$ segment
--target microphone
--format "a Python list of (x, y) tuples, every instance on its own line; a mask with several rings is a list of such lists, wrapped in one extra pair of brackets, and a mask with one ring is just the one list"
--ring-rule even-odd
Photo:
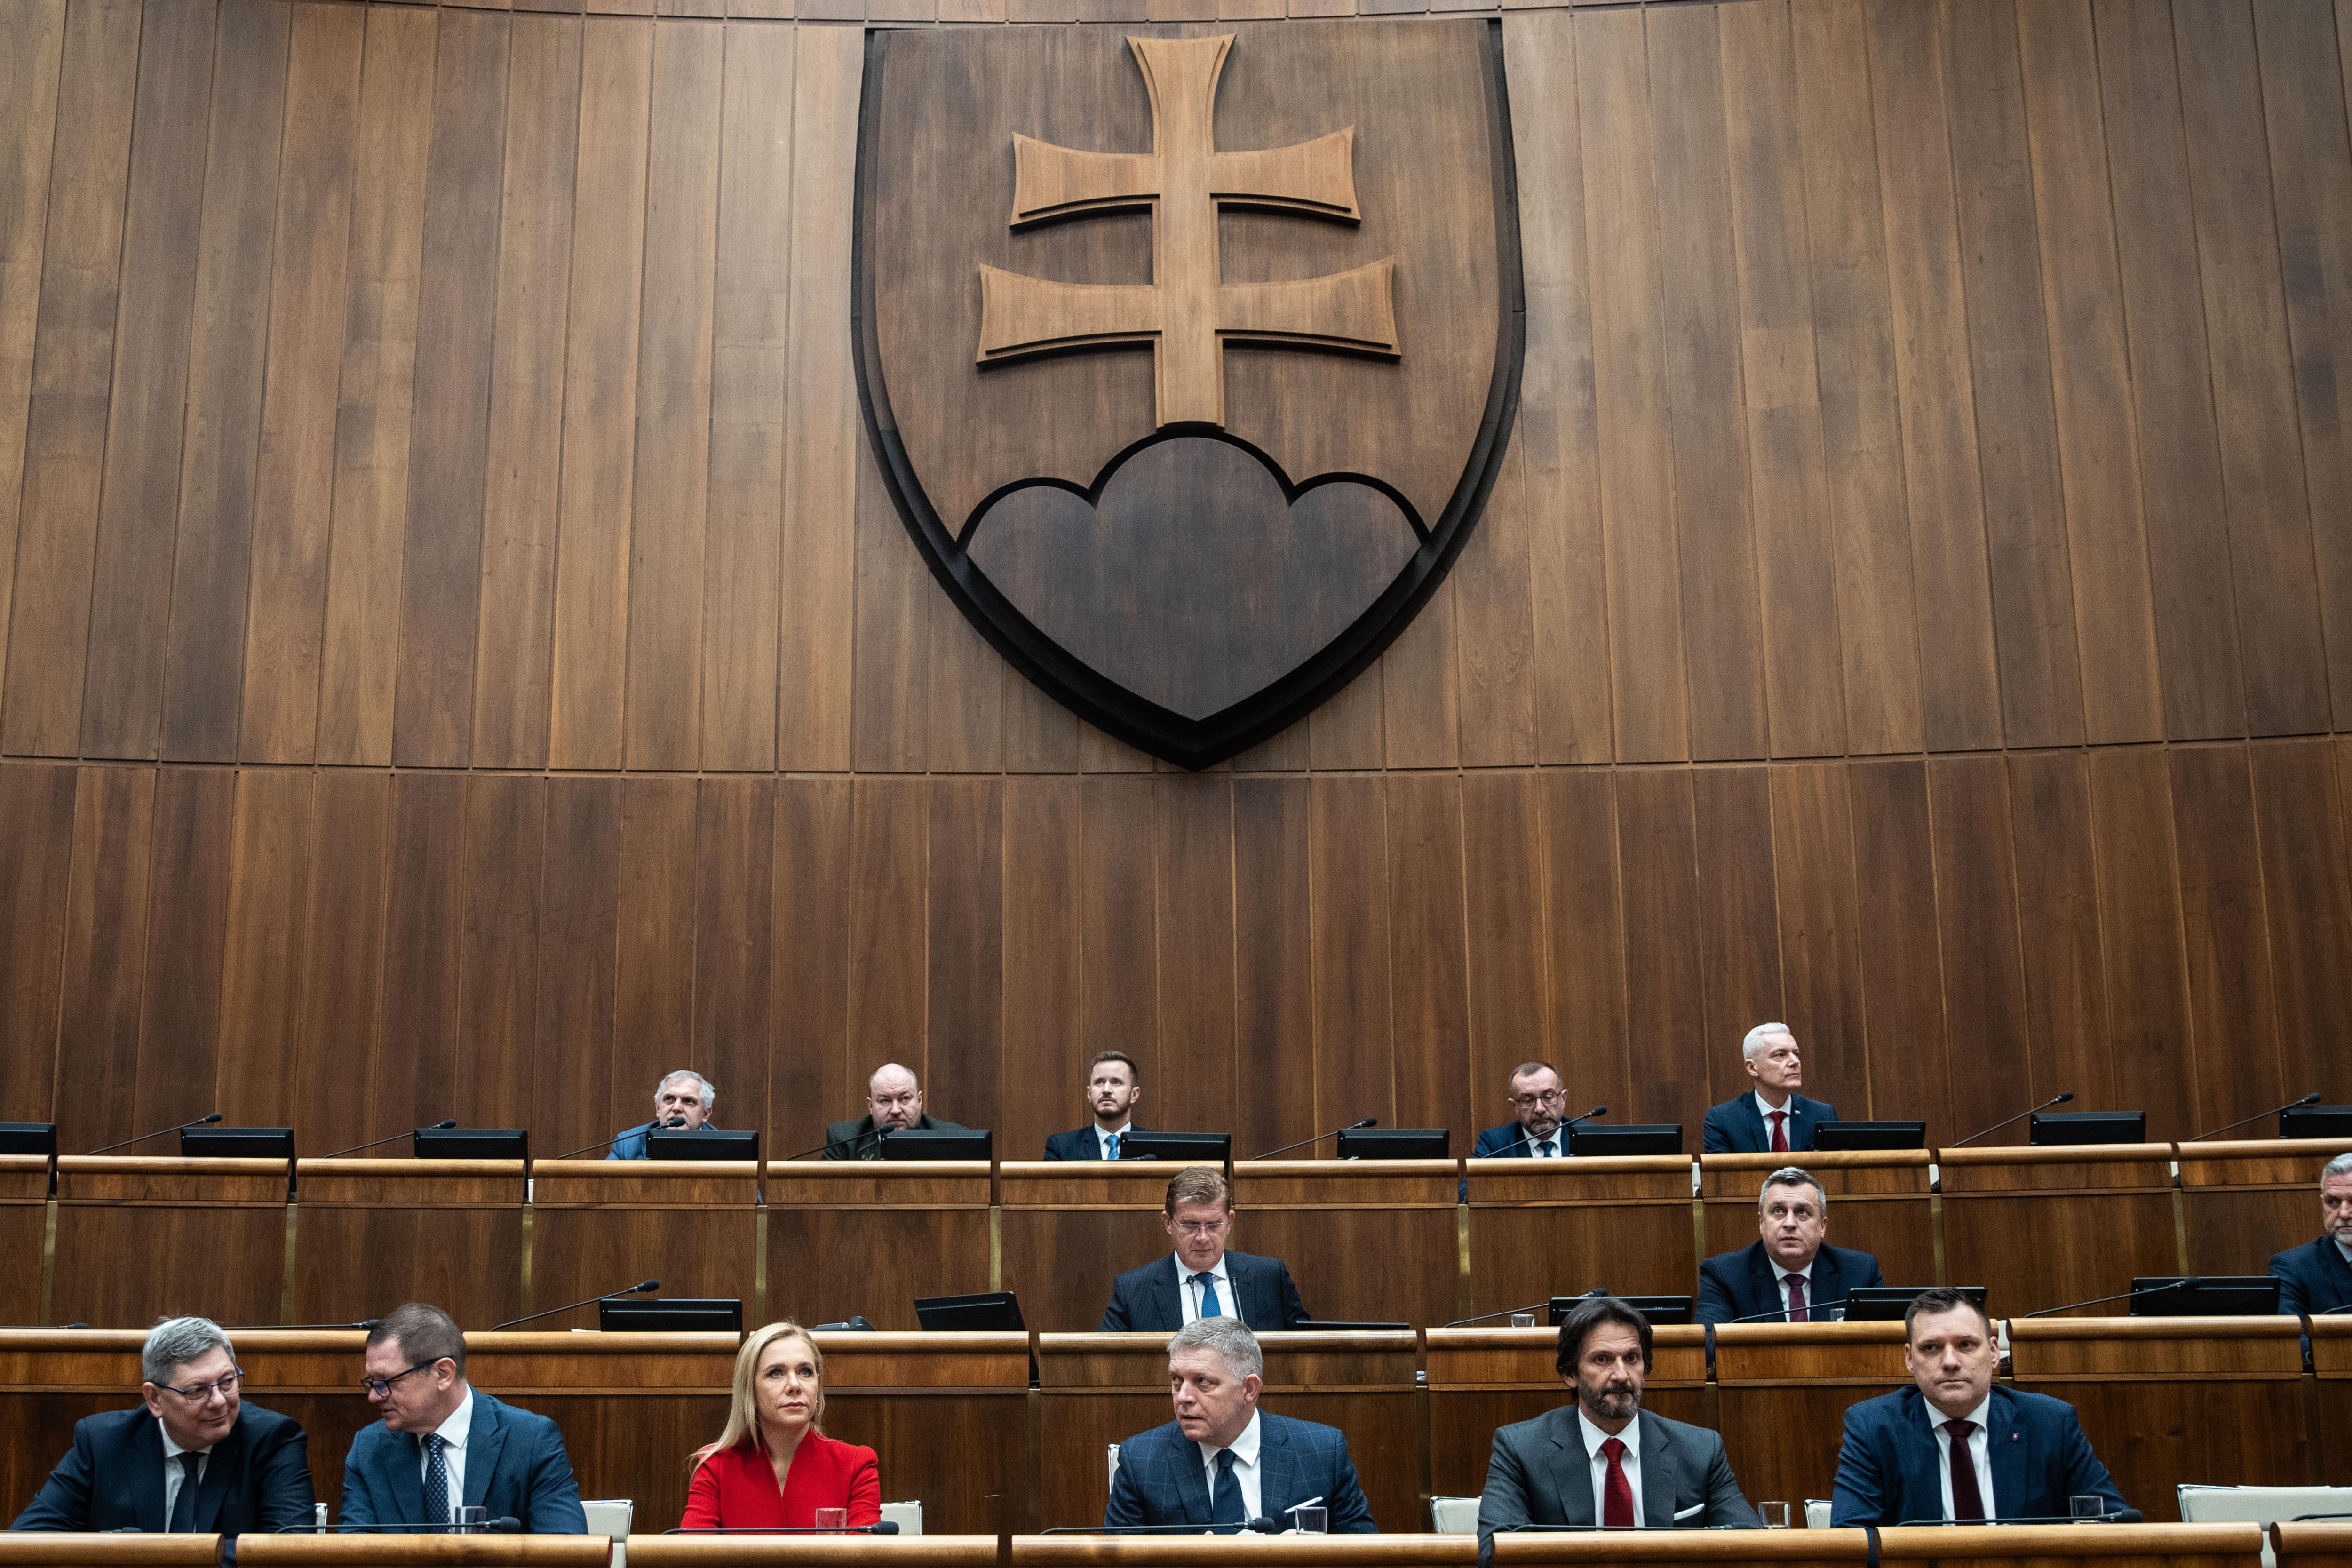
[(1485, 1321), (1522, 1312), (1534, 1312), (1547, 1309), (1550, 1303), (1549, 1298), (1542, 1301), (1456, 1321), (1439, 1326), (1447, 1329)]
[[(772, 1163), (788, 1163), (816, 1154), (832, 1146), (833, 1141), (829, 1138), (824, 1142), (787, 1157), (784, 1161)], [(877, 1134), (883, 1130), (877, 1129)]]
[(316, 1331), (348, 1330), (371, 1331), (379, 1325), (381, 1319), (373, 1319), (343, 1322), (303, 1324), (264, 1324), (224, 1326), (224, 1332), (237, 1332), (268, 1331)]
[(224, 1119), (222, 1113), (215, 1111), (194, 1121), (159, 1130), (89, 1152), (91, 1155), (101, 1154), (175, 1131), (220, 1122)]
[(1246, 1531), (1265, 1534), (1279, 1534), (1283, 1528), (1275, 1519), (1260, 1516), (1237, 1524), (1210, 1525), (1186, 1523), (1164, 1525), (1096, 1525), (1055, 1527), (1040, 1531), (1044, 1535), (1077, 1534), (1114, 1536), (1178, 1534), (1205, 1534)]
[(2028, 1110), (1996, 1123), (1952, 1144), (1944, 1147), (1958, 1148), (2054, 1105), (2069, 1102), (2075, 1097), (2074, 1091), (2064, 1091)]
[(414, 1137), (414, 1131), (438, 1131), (454, 1129), (457, 1124), (455, 1118), (447, 1118), (427, 1128), (401, 1132), (338, 1152), (326, 1157), (330, 1159), (340, 1158), (395, 1141), (401, 1137)]
[(620, 1290), (603, 1293), (564, 1306), (530, 1314), (496, 1325), (492, 1331), (498, 1331), (542, 1318), (562, 1313), (614, 1296), (639, 1293), (648, 1293), (659, 1289), (659, 1280), (648, 1279)]
[[(1580, 1122), (1604, 1116), (1608, 1113), (1609, 1109), (1605, 1104), (1597, 1106), (1577, 1117), (1561, 1121), (1550, 1136), (1560, 1141), (1564, 1150), (1566, 1145), (1565, 1134), (1568, 1129)], [(1549, 1141), (1534, 1139), (1525, 1133), (1485, 1158), (1507, 1157), (1510, 1150), (1524, 1144), (1531, 1145), (1536, 1142)]]
[(2032, 1318), (2074, 1310), (2084, 1307), (2161, 1293), (2168, 1290), (2183, 1288), (2195, 1289), (2202, 1284), (2202, 1277), (2180, 1277), (2124, 1292), (2058, 1307), (2050, 1308), (2019, 1315), (2020, 1319)]
[(631, 1134), (656, 1130), (670, 1130), (683, 1127), (687, 1124), (683, 1116), (674, 1116), (667, 1121), (653, 1121), (640, 1126), (632, 1127), (601, 1142), (589, 1145), (557, 1157), (561, 1159), (569, 1159), (607, 1148)]
[[(520, 1519), (513, 1515), (484, 1520), (478, 1526), (467, 1526), (446, 1521), (387, 1521), (354, 1526), (347, 1524), (340, 1527), (343, 1532), (353, 1532), (446, 1534), (480, 1532), (494, 1533), (520, 1533), (523, 1527)], [(318, 1533), (317, 1526), (312, 1521), (278, 1527), (273, 1533)]]
[(899, 1533), (899, 1525), (895, 1521), (883, 1521), (870, 1525), (835, 1528), (829, 1527), (673, 1527), (661, 1532), (665, 1535), (697, 1534), (822, 1535), (857, 1535), (895, 1536)]
[(1376, 1117), (1367, 1117), (1346, 1127), (1319, 1133), (1314, 1136), (1254, 1157), (1260, 1160), (1266, 1159), (1299, 1147), (1318, 1142), (1324, 1139), (1335, 1136), (1338, 1131), (1350, 1131), (1376, 1127), (1380, 1124)]
[(2319, 1103), (2322, 1098), (2320, 1092), (2315, 1091), (2303, 1097), (2270, 1110), (2195, 1136), (2184, 1142), (2198, 1142), (2281, 1112), (2286, 1110)]

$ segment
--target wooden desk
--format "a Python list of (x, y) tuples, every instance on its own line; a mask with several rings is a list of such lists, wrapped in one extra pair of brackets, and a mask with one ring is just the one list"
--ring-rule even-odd
[(2273, 1551), (2280, 1568), (2352, 1568), (2352, 1521), (2281, 1522), (2271, 1527)]
[(1903, 1327), (1900, 1322), (1725, 1325), (1717, 1328), (1716, 1368), (1721, 1430), (1735, 1474), (1750, 1500), (1788, 1500), (1794, 1518), (1802, 1518), (1804, 1500), (1831, 1497), (1845, 1411), (1853, 1404), (1912, 1384), (1902, 1360)]
[(769, 1306), (746, 1324), (783, 1317), (809, 1325), (864, 1315), (879, 1329), (916, 1331), (915, 1299), (996, 1289), (992, 1261), (991, 1180), (985, 1162), (811, 1162), (769, 1164), (765, 1179)]
[(1455, 1198), (1463, 1173), (1457, 1161), (1252, 1162), (1234, 1166), (1236, 1200), (1248, 1233), (1238, 1249), (1280, 1258), (1288, 1264), (1311, 1317), (1336, 1321), (1402, 1321), (1420, 1327), (1442, 1323), (1474, 1310), (1462, 1304), (1460, 1209)]
[(295, 1259), (292, 1322), (364, 1321), (407, 1300), (432, 1301), (463, 1326), (485, 1330), (522, 1314), (525, 1174), (522, 1161), (381, 1160), (299, 1160), (292, 1243)]
[(1948, 1284), (1988, 1286), (1987, 1306), (1997, 1316), (2012, 1316), (2125, 1290), (2135, 1277), (2186, 1273), (2170, 1165), (2172, 1144), (1958, 1149), (1938, 1151)]
[(1604, 1287), (1619, 1294), (1695, 1293), (1697, 1266), (1693, 1160), (1686, 1155), (1542, 1161), (1513, 1158), (1467, 1161), (1469, 1284), (1462, 1318)]
[(0, 1532), (0, 1564), (40, 1564), (49, 1568), (81, 1568), (85, 1565), (123, 1568), (138, 1565), (170, 1565), (173, 1568), (215, 1568), (219, 1561), (222, 1538), (218, 1534), (149, 1535), (104, 1533)]
[[(1412, 1531), (1426, 1520), (1422, 1502), (1422, 1429), (1415, 1400), (1415, 1335), (1393, 1332), (1296, 1333), (1261, 1335), (1265, 1364), (1263, 1409), (1341, 1428), (1373, 1516), (1383, 1531)], [(1040, 1522), (1046, 1527), (1099, 1524), (1108, 1497), (1107, 1447), (1171, 1421), (1165, 1334), (1040, 1335), (1036, 1350), (1041, 1398)]]
[[(1172, 1250), (1163, 1222), (1166, 1184), (1183, 1167), (1173, 1162), (1012, 1162), (1001, 1165), (1002, 1288), (1017, 1292), (1028, 1325), (1047, 1332), (1090, 1332), (1100, 1324), (1116, 1275)], [(1237, 1220), (1231, 1239), (1235, 1249), (1261, 1255), (1271, 1250), (1256, 1229), (1256, 1216), (1244, 1211)]]
[(604, 1568), (611, 1562), (611, 1540), (602, 1536), (328, 1534), (247, 1535), (237, 1537), (237, 1563), (267, 1568)]
[(2320, 1222), (2319, 1179), (2323, 1166), (2346, 1148), (2333, 1140), (2272, 1140), (2179, 1144), (2179, 1159), (2188, 1249), (2185, 1271), (2199, 1274), (2254, 1275), (2265, 1272), (2271, 1255), (2313, 1239)]
[(2320, 1479), (2329, 1485), (2352, 1485), (2352, 1314), (2336, 1314), (2309, 1319), (2309, 1337), (2315, 1377), (2315, 1426), (2324, 1460)]
[[(759, 1206), (759, 1166), (753, 1162), (578, 1161), (535, 1161), (524, 1279), (526, 1311), (616, 1289), (646, 1276), (658, 1278), (667, 1296), (740, 1299), (748, 1327), (765, 1320), (762, 1225)], [(831, 1268), (851, 1278), (866, 1260), (856, 1252), (824, 1260)], [(549, 1319), (550, 1327), (593, 1326), (593, 1304), (577, 1318)]]
[(878, 1568), (997, 1568), (999, 1542), (994, 1535), (955, 1536), (928, 1533), (919, 1537), (881, 1538), (862, 1536), (741, 1537), (633, 1534), (625, 1542), (626, 1563), (646, 1568), (760, 1568), (783, 1563), (848, 1567), (871, 1564)]
[(1758, 1240), (1757, 1201), (1763, 1179), (1773, 1171), (1794, 1163), (1819, 1179), (1828, 1200), (1829, 1242), (1869, 1252), (1879, 1259), (1884, 1276), (1890, 1283), (1925, 1287), (1941, 1282), (1928, 1151), (1818, 1152), (1802, 1154), (1706, 1154), (1699, 1159), (1706, 1213), (1705, 1256), (1715, 1256), (1745, 1247)]
[[(838, 1438), (877, 1449), (883, 1500), (920, 1500), (927, 1531), (948, 1536), (1034, 1529), (1034, 1478), (1040, 1469), (1039, 1439), (1030, 1384), (1030, 1337), (1023, 1334), (835, 1333), (821, 1336), (826, 1393), (825, 1431)], [(673, 1522), (683, 1510), (682, 1489), (677, 1510), (663, 1518)], [(655, 1522), (641, 1503), (637, 1520)]]
[[(1879, 1561), (1933, 1563), (1944, 1568), (2023, 1564), (2044, 1568), (2078, 1560), (2095, 1560), (2106, 1568), (2255, 1568), (2260, 1562), (2261, 1530), (2252, 1524), (2172, 1526), (2003, 1526), (1889, 1528), (1877, 1531)], [(1866, 1560), (1870, 1537), (1863, 1530), (1678, 1531), (1508, 1535), (1494, 1537), (1494, 1563), (1575, 1565), (1748, 1563), (1848, 1564)]]
[(69, 1156), (59, 1159), (53, 1317), (106, 1327), (152, 1324), (161, 1315), (196, 1314), (226, 1325), (284, 1322), (290, 1300), (289, 1274), (289, 1161)]
[(1415, 1534), (1331, 1534), (1319, 1536), (1220, 1536), (1191, 1535), (1110, 1537), (1066, 1536), (1022, 1538), (1012, 1542), (1012, 1563), (1017, 1568), (1226, 1568), (1234, 1563), (1264, 1564), (1265, 1568), (1396, 1568), (1475, 1564), (1479, 1555), (1475, 1536)]
[(0, 1323), (35, 1325), (45, 1321), (54, 1259), (47, 1247), (49, 1163), (46, 1156), (0, 1156), (0, 1257), (13, 1260), (13, 1267), (0, 1272)]

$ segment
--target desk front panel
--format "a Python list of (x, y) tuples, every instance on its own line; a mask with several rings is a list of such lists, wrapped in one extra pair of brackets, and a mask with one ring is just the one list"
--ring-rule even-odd
[(1939, 1152), (1948, 1284), (1987, 1286), (1987, 1305), (1996, 1316), (2015, 1316), (2126, 1290), (2132, 1278), (2182, 1273), (2170, 1170), (2171, 1145), (1969, 1149)]
[[(664, 1296), (740, 1299), (749, 1328), (758, 1316), (759, 1256), (758, 1167), (751, 1162), (631, 1162), (563, 1161), (535, 1163), (530, 1226), (530, 1302), (536, 1310), (623, 1289), (642, 1278), (657, 1278)], [(575, 1318), (552, 1318), (548, 1327), (589, 1326), (595, 1322), (593, 1304)], [(827, 1263), (844, 1270), (856, 1268), (855, 1257), (845, 1255)]]
[(2345, 1151), (2341, 1142), (2324, 1140), (2273, 1141), (2181, 1144), (2179, 1164), (2189, 1248), (2188, 1271), (2200, 1274), (2248, 1275), (2265, 1273), (2271, 1255), (2308, 1241), (2320, 1234), (2319, 1175), (2326, 1162)]
[(1464, 1317), (1602, 1288), (1621, 1295), (1695, 1293), (1697, 1264), (1690, 1158), (1677, 1156), (1547, 1161), (1495, 1159), (1468, 1162), (1470, 1280)]
[(1326, 1321), (1404, 1321), (1417, 1327), (1434, 1326), (1462, 1315), (1458, 1203), (1460, 1167), (1454, 1161), (1361, 1161), (1344, 1162), (1260, 1162), (1235, 1166), (1236, 1196), (1250, 1236), (1236, 1247), (1286, 1259), (1310, 1315)]
[(293, 1321), (303, 1323), (364, 1320), (409, 1300), (431, 1301), (467, 1329), (483, 1330), (521, 1315), (525, 1172), (520, 1161), (425, 1161), (386, 1159), (298, 1162)]
[(1705, 1253), (1711, 1257), (1744, 1248), (1758, 1240), (1757, 1201), (1763, 1179), (1774, 1170), (1794, 1163), (1821, 1180), (1828, 1203), (1828, 1242), (1873, 1254), (1889, 1284), (1927, 1286), (1937, 1282), (1927, 1151), (1825, 1152), (1791, 1155), (1710, 1154), (1701, 1157), (1703, 1188), (1706, 1194)]
[[(1116, 1275), (1172, 1252), (1172, 1243), (1164, 1225), (1166, 1184), (1183, 1167), (1172, 1162), (1024, 1162), (1001, 1167), (1002, 1288), (1018, 1294), (1028, 1326), (1052, 1333), (1088, 1333), (1099, 1327)], [(1272, 1250), (1251, 1213), (1240, 1214), (1228, 1242), (1236, 1250), (1262, 1255)]]
[(58, 1322), (83, 1321), (97, 1327), (145, 1327), (164, 1315), (199, 1314), (228, 1325), (284, 1322), (289, 1173), (285, 1160), (79, 1157), (59, 1161), (57, 1254), (52, 1318)]
[(1794, 1517), (1801, 1517), (1804, 1500), (1831, 1497), (1845, 1411), (1855, 1403), (1911, 1384), (1902, 1359), (1903, 1331), (1901, 1323), (1836, 1323), (1795, 1325), (1727, 1325), (1717, 1329), (1717, 1368), (1721, 1429), (1735, 1472), (1750, 1500), (1788, 1500)]

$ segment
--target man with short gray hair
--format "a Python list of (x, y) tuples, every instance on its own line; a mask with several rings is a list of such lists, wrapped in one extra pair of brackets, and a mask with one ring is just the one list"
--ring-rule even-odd
[(2315, 1241), (2276, 1254), (2270, 1259), (2268, 1272), (2281, 1280), (2278, 1311), (2289, 1314), (2340, 1313), (2352, 1306), (2352, 1152), (2330, 1159), (2320, 1174), (2323, 1233)]
[(617, 1136), (605, 1158), (609, 1160), (643, 1160), (648, 1158), (648, 1134), (655, 1131), (698, 1131), (716, 1125), (709, 1121), (715, 1099), (715, 1083), (693, 1069), (678, 1069), (666, 1075), (656, 1087), (653, 1119)]
[(1884, 1284), (1878, 1261), (1869, 1253), (1825, 1245), (1827, 1197), (1819, 1180), (1801, 1168), (1788, 1165), (1767, 1175), (1760, 1189), (1758, 1211), (1759, 1240), (1746, 1247), (1706, 1259), (1701, 1266), (1696, 1314), (1701, 1324), (1762, 1321), (1797, 1322), (1838, 1321), (1852, 1289)]
[(1835, 1106), (1804, 1098), (1799, 1091), (1803, 1080), (1801, 1048), (1791, 1029), (1784, 1023), (1768, 1021), (1750, 1029), (1742, 1041), (1743, 1068), (1751, 1089), (1709, 1110), (1703, 1127), (1703, 1152), (1790, 1152), (1813, 1150), (1815, 1127), (1836, 1118)]
[(1312, 1506), (1326, 1510), (1329, 1532), (1373, 1532), (1377, 1531), (1342, 1435), (1337, 1428), (1262, 1412), (1263, 1355), (1255, 1332), (1232, 1316), (1199, 1318), (1174, 1333), (1167, 1350), (1174, 1421), (1120, 1444), (1104, 1526), (1191, 1526), (1234, 1531), (1264, 1519), (1284, 1532), (1297, 1529), (1297, 1510)]
[(76, 1423), (72, 1447), (11, 1528), (16, 1531), (221, 1533), (267, 1532), (311, 1522), (314, 1500), (304, 1432), (290, 1417), (241, 1402), (241, 1376), (227, 1334), (207, 1319), (187, 1317), (164, 1320), (150, 1332), (142, 1350), (142, 1406), (92, 1416)]

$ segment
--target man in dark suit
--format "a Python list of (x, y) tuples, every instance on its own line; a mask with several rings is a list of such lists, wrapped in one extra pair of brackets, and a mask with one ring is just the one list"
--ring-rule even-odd
[(1097, 1055), (1090, 1065), (1087, 1097), (1094, 1119), (1089, 1126), (1049, 1136), (1044, 1155), (1047, 1161), (1108, 1161), (1120, 1158), (1120, 1139), (1133, 1131), (1132, 1110), (1141, 1098), (1139, 1068), (1131, 1058), (1118, 1051), (1104, 1051)]
[(1787, 1025), (1776, 1022), (1758, 1025), (1743, 1039), (1744, 1069), (1751, 1080), (1751, 1090), (1708, 1110), (1703, 1128), (1703, 1152), (1782, 1152), (1810, 1151), (1814, 1147), (1813, 1131), (1821, 1122), (1837, 1119), (1834, 1106), (1807, 1099), (1798, 1092), (1802, 1083), (1801, 1048)]
[(2332, 1159), (2322, 1172), (2323, 1235), (2314, 1242), (2273, 1255), (2267, 1270), (2282, 1281), (2278, 1306), (2281, 1313), (2302, 1314), (2339, 1312), (2352, 1307), (2352, 1152)]
[(1234, 1216), (1229, 1185), (1216, 1167), (1192, 1166), (1180, 1171), (1167, 1184), (1163, 1223), (1174, 1247), (1171, 1254), (1118, 1275), (1097, 1331), (1173, 1332), (1199, 1318), (1236, 1317), (1258, 1331), (1299, 1328), (1309, 1321), (1297, 1288), (1283, 1261), (1226, 1250)]
[(823, 1160), (880, 1160), (884, 1135), (893, 1130), (961, 1130), (960, 1124), (929, 1117), (923, 1110), (923, 1093), (914, 1073), (895, 1062), (879, 1068), (869, 1079), (868, 1113), (864, 1118), (830, 1123)]
[(656, 1130), (698, 1131), (710, 1125), (709, 1120), (715, 1098), (715, 1084), (693, 1069), (680, 1069), (666, 1076), (658, 1082), (654, 1099), (654, 1119), (617, 1136), (604, 1158), (608, 1160), (643, 1160), (648, 1158), (648, 1133)]
[(1272, 1518), (1283, 1530), (1296, 1529), (1293, 1509), (1312, 1505), (1325, 1507), (1330, 1533), (1377, 1531), (1341, 1432), (1330, 1426), (1274, 1415), (1257, 1407), (1263, 1383), (1263, 1355), (1254, 1332), (1230, 1317), (1199, 1319), (1174, 1334), (1168, 1350), (1174, 1421), (1120, 1443), (1104, 1526), (1180, 1525), (1240, 1529), (1255, 1519)]
[(1472, 1152), (1471, 1158), (1512, 1157), (1557, 1158), (1566, 1154), (1566, 1134), (1562, 1125), (1564, 1090), (1559, 1075), (1549, 1064), (1531, 1061), (1517, 1067), (1509, 1077), (1507, 1100), (1513, 1112), (1513, 1121), (1482, 1131)]
[(2055, 1398), (1994, 1386), (1998, 1351), (1986, 1315), (1958, 1291), (1939, 1288), (1922, 1292), (1906, 1311), (1905, 1360), (1916, 1385), (1849, 1407), (1832, 1500), (1832, 1526), (2068, 1519), (2073, 1497), (2096, 1495), (2104, 1500), (2105, 1518), (2131, 1522), (2141, 1517), (2124, 1501), (2086, 1440), (2073, 1407)]
[(514, 1517), (528, 1533), (586, 1533), (586, 1521), (562, 1436), (552, 1421), (472, 1390), (465, 1375), (466, 1344), (455, 1323), (436, 1307), (412, 1303), (394, 1310), (371, 1331), (366, 1342), (363, 1386), (383, 1419), (356, 1434), (345, 1462), (340, 1528), (347, 1531), (380, 1529), (395, 1532), (455, 1521), (459, 1507), (483, 1506), (490, 1518)]
[(1797, 1322), (1835, 1321), (1843, 1317), (1845, 1299), (1852, 1288), (1884, 1284), (1877, 1259), (1866, 1252), (1826, 1245), (1826, 1196), (1818, 1181), (1793, 1165), (1771, 1173), (1764, 1182), (1759, 1199), (1759, 1241), (1746, 1247), (1708, 1258), (1701, 1266), (1696, 1315), (1702, 1323), (1766, 1321)]
[(202, 1318), (168, 1319), (150, 1332), (142, 1350), (142, 1407), (86, 1417), (76, 1424), (72, 1447), (32, 1501), (10, 1526), (14, 1531), (260, 1533), (311, 1522), (314, 1500), (304, 1432), (288, 1416), (240, 1402), (240, 1375), (230, 1342), (218, 1326)]
[(1759, 1521), (1738, 1485), (1719, 1434), (1640, 1410), (1643, 1386), (1651, 1363), (1652, 1327), (1641, 1311), (1612, 1297), (1594, 1297), (1579, 1303), (1559, 1326), (1556, 1367), (1575, 1403), (1496, 1431), (1479, 1510), (1480, 1537), (1532, 1524), (1662, 1529), (1759, 1525)]

